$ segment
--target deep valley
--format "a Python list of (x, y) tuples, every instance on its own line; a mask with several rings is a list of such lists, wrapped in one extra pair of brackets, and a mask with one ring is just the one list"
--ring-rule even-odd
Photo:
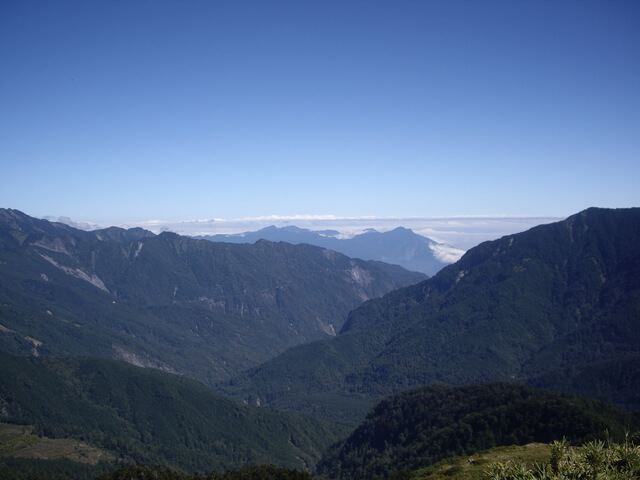
[(190, 238), (167, 232), (157, 235), (142, 229), (79, 230), (9, 209), (0, 209), (0, 442), (0, 475), (9, 478), (94, 478), (121, 469), (159, 465), (164, 475), (249, 475), (250, 465), (272, 465), (279, 470), (253, 469), (256, 478), (308, 475), (328, 480), (364, 480), (412, 474), (450, 458), (510, 445), (549, 444), (564, 437), (575, 445), (600, 439), (627, 443), (640, 428), (640, 209), (605, 209), (591, 208), (561, 221), (477, 245), (451, 265), (439, 267), (432, 277), (383, 262), (353, 258), (325, 247), (264, 240), (241, 244)]

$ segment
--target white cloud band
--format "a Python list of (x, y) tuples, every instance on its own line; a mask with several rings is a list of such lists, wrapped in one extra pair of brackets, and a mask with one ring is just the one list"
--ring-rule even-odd
[[(287, 216), (274, 215), (268, 216), (233, 219), (214, 218), (197, 220), (176, 221), (151, 220), (142, 222), (128, 223), (117, 225), (124, 228), (141, 227), (155, 232), (170, 231), (189, 236), (239, 233), (258, 230), (273, 225), (280, 227), (292, 225), (313, 230), (337, 230), (346, 238), (372, 228), (382, 232), (391, 230), (400, 226), (411, 229), (415, 232), (430, 238), (437, 242), (447, 244), (449, 249), (440, 248), (437, 254), (445, 258), (454, 258), (458, 253), (457, 249), (466, 250), (484, 241), (496, 239), (506, 235), (520, 232), (537, 225), (561, 220), (561, 217), (527, 216), (479, 216), (382, 218), (374, 217), (339, 217), (332, 215), (297, 215)], [(60, 221), (76, 226), (81, 225), (89, 225), (94, 228), (103, 228), (110, 225), (99, 226), (83, 222), (73, 222), (69, 219), (61, 217)]]

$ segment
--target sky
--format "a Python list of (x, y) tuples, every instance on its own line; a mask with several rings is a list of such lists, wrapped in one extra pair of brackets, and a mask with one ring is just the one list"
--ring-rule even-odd
[(0, 0), (0, 207), (18, 209), (30, 215), (103, 225), (187, 225), (215, 219), (209, 226), (242, 224), (241, 219), (351, 219), (351, 226), (402, 219), (485, 218), (562, 218), (592, 206), (616, 208), (640, 205), (640, 1), (492, 1), (363, 1), (304, 0), (288, 1), (120, 1)]

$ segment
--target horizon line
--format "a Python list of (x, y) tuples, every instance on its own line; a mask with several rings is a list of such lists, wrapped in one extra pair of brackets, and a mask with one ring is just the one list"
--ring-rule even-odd
[(60, 216), (46, 215), (39, 218), (49, 221), (63, 223), (70, 225), (78, 224), (85, 225), (93, 230), (112, 227), (122, 227), (132, 225), (140, 226), (147, 225), (151, 227), (166, 224), (178, 225), (183, 224), (198, 224), (252, 222), (264, 222), (273, 220), (277, 222), (306, 221), (400, 221), (405, 220), (410, 221), (433, 220), (473, 220), (494, 219), (498, 220), (519, 219), (564, 219), (571, 215), (520, 214), (470, 214), (448, 215), (380, 216), (339, 216), (330, 214), (308, 215), (275, 215), (238, 217), (234, 218), (212, 218), (177, 220), (161, 219), (133, 220), (113, 222), (97, 222), (89, 220), (75, 220), (65, 215)]

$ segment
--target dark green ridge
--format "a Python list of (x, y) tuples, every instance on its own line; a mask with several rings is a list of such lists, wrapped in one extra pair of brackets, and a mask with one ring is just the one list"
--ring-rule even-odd
[(350, 311), (366, 300), (424, 279), (424, 275), (379, 262), (365, 262), (317, 247), (262, 241), (252, 245), (235, 245), (197, 240), (167, 232), (158, 235), (139, 229), (124, 230), (117, 228), (86, 232), (61, 224), (35, 219), (15, 210), (0, 209), (0, 350), (19, 355), (96, 356), (119, 359), (192, 377), (211, 385), (258, 364), (297, 344), (328, 337), (340, 330)]
[(142, 369), (122, 362), (91, 358), (64, 359), (51, 357), (21, 358), (0, 353), (0, 409), (3, 421), (33, 425), (36, 433), (53, 438), (76, 438), (112, 453), (122, 461), (152, 465), (158, 464), (186, 472), (222, 471), (244, 465), (269, 464), (303, 470), (311, 470), (324, 449), (347, 433), (346, 429), (301, 416), (244, 405), (217, 394), (198, 382), (152, 369)]
[(317, 472), (323, 478), (359, 480), (388, 477), (402, 470), (415, 470), (426, 467), (445, 458), (470, 454), (498, 446), (521, 445), (532, 443), (547, 443), (565, 438), (573, 445), (607, 437), (617, 441), (624, 440), (625, 434), (640, 430), (640, 414), (633, 415), (604, 402), (507, 383), (490, 383), (478, 385), (454, 387), (435, 385), (400, 393), (380, 402), (349, 437), (331, 448), (318, 465)]
[(251, 401), (259, 398), (263, 405), (295, 410), (351, 424), (358, 422), (375, 402), (392, 393), (436, 382), (458, 385), (500, 380), (533, 384), (540, 387), (556, 388), (612, 402), (627, 409), (640, 409), (638, 357), (640, 348), (640, 209), (604, 209), (592, 208), (561, 221), (484, 243), (468, 251), (460, 261), (441, 270), (436, 276), (423, 282), (391, 292), (352, 311), (338, 337), (295, 347), (283, 354), (234, 378), (224, 387), (226, 392)]

